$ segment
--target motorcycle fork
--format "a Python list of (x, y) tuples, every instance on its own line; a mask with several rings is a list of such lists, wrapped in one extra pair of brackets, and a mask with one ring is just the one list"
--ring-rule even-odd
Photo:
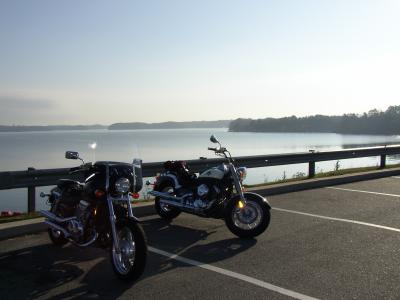
[(107, 200), (109, 212), (109, 216), (111, 229), (112, 233), (113, 241), (116, 253), (119, 254), (121, 253), (116, 227), (116, 218), (112, 199), (108, 193), (110, 184), (110, 173), (109, 166), (107, 163), (106, 170), (106, 182)]
[(240, 198), (244, 205), (246, 205), (246, 199), (245, 199), (241, 183), (237, 175), (236, 169), (234, 165), (231, 163), (230, 162), (229, 167), (234, 184), (236, 190)]
[(129, 218), (135, 219), (135, 218), (133, 214), (132, 205), (129, 197), (128, 195), (127, 206), (128, 214)]
[(110, 224), (113, 238), (113, 241), (115, 248), (117, 254), (120, 254), (120, 250), (119, 241), (117, 236), (116, 223), (116, 218), (115, 214), (112, 200), (108, 197), (107, 198), (109, 213)]

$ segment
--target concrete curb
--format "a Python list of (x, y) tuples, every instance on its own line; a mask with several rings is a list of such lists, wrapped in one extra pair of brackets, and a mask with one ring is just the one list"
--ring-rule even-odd
[[(261, 187), (249, 188), (248, 191), (256, 192), (264, 196), (268, 196), (293, 192), (324, 187), (348, 183), (375, 179), (400, 175), (400, 168), (395, 168), (393, 169), (372, 171), (346, 175), (314, 179), (310, 179), (297, 182), (292, 182)], [(44, 231), (48, 228), (46, 226), (43, 222), (44, 218), (36, 218), (38, 219), (27, 220), (0, 224), (0, 240), (3, 240), (23, 235), (32, 234)], [(135, 215), (139, 218), (142, 217), (156, 214), (153, 202), (141, 203), (133, 205)]]
[(43, 222), (45, 218), (35, 218), (37, 219), (26, 220), (0, 224), (0, 240), (3, 240), (19, 236), (25, 235), (32, 234), (43, 231), (47, 229), (46, 225)]

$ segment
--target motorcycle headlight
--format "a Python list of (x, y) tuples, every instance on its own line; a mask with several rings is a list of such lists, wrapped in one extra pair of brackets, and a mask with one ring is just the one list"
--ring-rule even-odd
[(247, 175), (247, 168), (243, 167), (241, 167), (237, 169), (237, 173), (240, 180), (240, 181), (244, 181)]
[(125, 178), (119, 178), (115, 183), (115, 189), (117, 193), (119, 193), (124, 194), (129, 192), (130, 188), (130, 183), (129, 179)]

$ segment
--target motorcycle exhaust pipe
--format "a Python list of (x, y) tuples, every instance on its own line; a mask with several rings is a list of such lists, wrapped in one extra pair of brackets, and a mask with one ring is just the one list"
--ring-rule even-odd
[(71, 242), (75, 245), (82, 248), (86, 247), (92, 244), (97, 240), (98, 236), (97, 232), (88, 242), (80, 244), (70, 239), (70, 243)]
[(193, 208), (193, 207), (185, 205), (181, 203), (175, 201), (165, 200), (167, 199), (162, 199), (161, 198), (160, 203), (173, 206), (180, 208), (184, 208), (189, 209)]
[(65, 229), (58, 225), (48, 220), (46, 220), (43, 222), (51, 228), (55, 230), (59, 231), (63, 233), (64, 237), (68, 238), (70, 235)]
[(185, 211), (190, 213), (194, 213), (200, 215), (206, 215), (204, 214), (204, 210), (203, 208), (199, 208), (189, 205), (187, 205), (173, 201), (172, 201), (161, 199), (160, 202), (161, 203), (165, 205), (170, 205), (177, 208), (182, 209), (180, 210)]
[(203, 209), (194, 207), (195, 206), (187, 205), (183, 204), (183, 203), (185, 196), (183, 197), (176, 197), (172, 196), (167, 193), (164, 193), (156, 191), (152, 191), (148, 193), (159, 198), (161, 198), (160, 201), (163, 204), (170, 205), (181, 209), (185, 211), (192, 212), (200, 213), (204, 210)]
[(41, 210), (40, 213), (41, 215), (50, 220), (57, 223), (62, 223), (70, 221), (76, 219), (76, 217), (62, 218), (57, 216), (51, 212), (43, 210)]
[(171, 195), (167, 193), (164, 193), (156, 191), (151, 191), (147, 194), (149, 194), (156, 197), (160, 197), (162, 200), (162, 201), (166, 200), (174, 202), (174, 204), (179, 204), (179, 202), (183, 202), (183, 198), (179, 198)]
[(65, 238), (66, 238), (72, 243), (77, 246), (83, 248), (88, 246), (92, 244), (97, 240), (98, 236), (98, 235), (96, 232), (94, 235), (88, 242), (80, 244), (70, 238), (71, 234), (69, 234), (67, 230), (66, 230), (60, 226), (48, 220), (45, 220), (44, 223), (53, 229), (62, 232)]

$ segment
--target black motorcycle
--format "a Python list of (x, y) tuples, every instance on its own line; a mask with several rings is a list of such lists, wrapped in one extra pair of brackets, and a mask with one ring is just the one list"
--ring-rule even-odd
[(42, 210), (41, 214), (46, 218), (45, 223), (49, 226), (48, 233), (53, 244), (61, 246), (69, 242), (80, 247), (85, 247), (93, 245), (110, 250), (111, 263), (114, 271), (119, 278), (126, 280), (136, 280), (143, 272), (146, 264), (147, 248), (145, 235), (137, 219), (133, 214), (131, 203), (131, 197), (137, 197), (138, 193), (142, 187), (142, 177), (141, 160), (134, 160), (132, 164), (116, 162), (97, 162), (93, 164), (89, 163), (85, 164), (77, 152), (67, 151), (66, 159), (81, 159), (82, 166), (70, 169), (70, 175), (85, 178), (83, 183), (69, 179), (61, 179), (49, 194), (40, 193), (42, 197), (48, 197), (49, 211)]
[(218, 166), (204, 171), (198, 176), (187, 169), (185, 161), (168, 161), (164, 164), (165, 172), (157, 177), (153, 191), (148, 193), (155, 196), (155, 208), (160, 217), (167, 220), (171, 220), (178, 216), (182, 211), (204, 217), (223, 218), (230, 231), (241, 238), (249, 238), (254, 237), (264, 232), (270, 223), (270, 206), (267, 199), (255, 193), (243, 191), (242, 183), (248, 171), (244, 167), (236, 168), (232, 157), (229, 151), (221, 145), (213, 134), (209, 140), (220, 145), (216, 148), (207, 148), (216, 154), (225, 158), (225, 162)]

